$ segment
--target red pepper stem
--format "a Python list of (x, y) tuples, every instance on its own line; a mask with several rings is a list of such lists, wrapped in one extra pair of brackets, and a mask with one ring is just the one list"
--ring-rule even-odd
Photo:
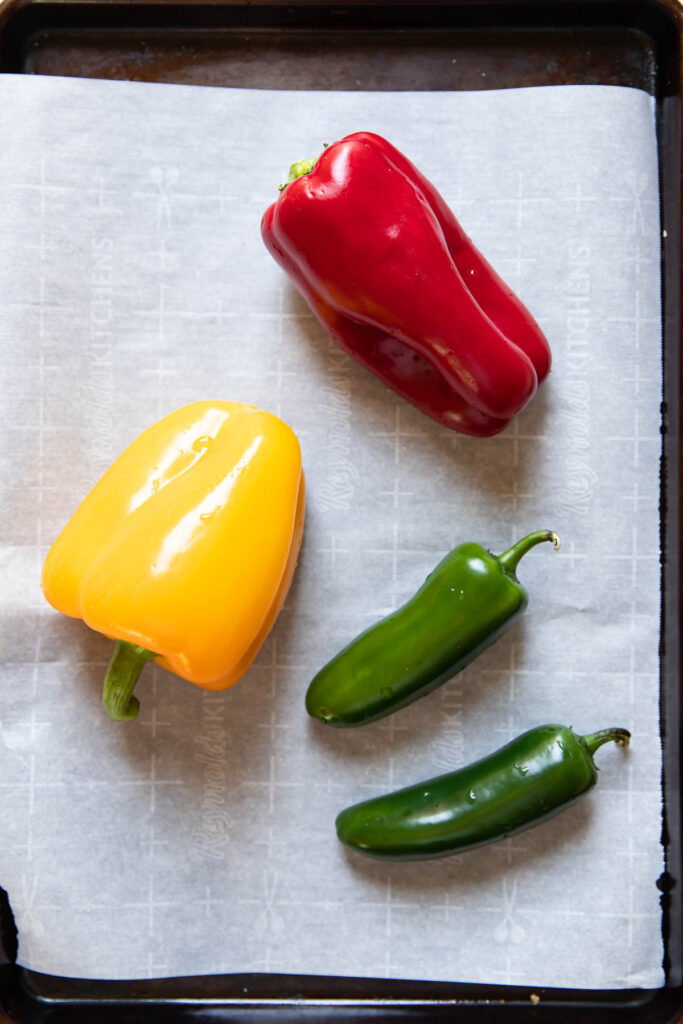
[(581, 737), (581, 742), (592, 756), (600, 746), (608, 742), (613, 741), (622, 747), (628, 746), (632, 734), (626, 729), (615, 727), (606, 729)]
[(307, 158), (296, 161), (290, 165), (288, 181), (284, 184), (279, 186), (279, 191), (282, 192), (286, 186), (296, 180), (297, 178), (309, 173), (313, 170), (320, 156), (312, 158)]
[(311, 172), (317, 162), (318, 157), (308, 158), (296, 161), (290, 165), (288, 183), (293, 182), (297, 178)]
[(556, 551), (560, 548), (560, 539), (554, 532), (547, 530), (540, 530), (527, 535), (498, 557), (498, 561), (505, 572), (514, 576), (520, 559), (533, 547), (543, 542), (551, 541)]
[(111, 718), (117, 721), (130, 721), (138, 715), (140, 704), (138, 699), (132, 694), (139, 675), (147, 661), (158, 655), (138, 646), (122, 640), (117, 640), (112, 658), (104, 681), (103, 706)]

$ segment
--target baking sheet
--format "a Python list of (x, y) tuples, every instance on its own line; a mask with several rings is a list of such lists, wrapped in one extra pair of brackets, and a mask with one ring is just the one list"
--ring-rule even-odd
[[(35, 971), (98, 978), (265, 971), (589, 987), (656, 986), (662, 983), (658, 877), (662, 869), (658, 717), (660, 361), (659, 228), (653, 100), (640, 91), (607, 87), (559, 87), (484, 93), (286, 93), (6, 76), (0, 82), (0, 346), (2, 350), (2, 667), (0, 673), (0, 884), (7, 888), (19, 929), (19, 961)], [(143, 712), (133, 725), (112, 724), (100, 709), (100, 685), (112, 645), (43, 604), (38, 583), (43, 554), (78, 502), (121, 449), (152, 421), (185, 402), (208, 397), (239, 399), (269, 408), (291, 422), (302, 442), (310, 498), (302, 559), (285, 610), (247, 679), (218, 697), (149, 666), (138, 687)], [(380, 132), (405, 151), (438, 186), (472, 237), (539, 319), (554, 349), (554, 371), (530, 407), (500, 437), (486, 441), (456, 436), (431, 423), (354, 364), (329, 341), (262, 246), (258, 222), (291, 161), (359, 128)], [(564, 547), (536, 549), (519, 567), (531, 599), (524, 621), (446, 687), (390, 718), (360, 730), (335, 732), (306, 719), (302, 698), (312, 674), (355, 633), (408, 597), (450, 546), (473, 538), (498, 551), (538, 526), (557, 530)], [(349, 802), (465, 764), (544, 720), (559, 721), (586, 732), (614, 724), (632, 729), (632, 748), (600, 750), (600, 784), (587, 800), (538, 829), (480, 851), (426, 864), (381, 865), (344, 852), (334, 836), (334, 814)]]

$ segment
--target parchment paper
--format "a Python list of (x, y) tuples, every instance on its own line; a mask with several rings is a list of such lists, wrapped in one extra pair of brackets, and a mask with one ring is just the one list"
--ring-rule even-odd
[[(110, 979), (249, 970), (594, 987), (657, 986), (662, 982), (658, 877), (662, 869), (658, 736), (660, 311), (657, 169), (652, 99), (638, 90), (574, 87), (468, 94), (288, 93), (5, 76), (0, 82), (0, 240), (2, 666), (0, 680), (0, 876), (17, 918), (20, 963), (39, 971)], [(140, 430), (179, 405), (208, 396), (244, 400), (280, 413), (301, 436), (310, 497), (302, 559), (284, 612), (248, 677), (225, 694), (208, 693), (148, 666), (138, 686), (143, 711), (130, 726), (107, 719), (99, 695), (112, 643), (46, 606), (38, 585), (45, 550), (91, 485)], [(435, 182), (471, 236), (538, 318), (554, 350), (554, 370), (531, 405), (500, 438), (484, 441), (455, 435), (428, 420), (345, 357), (327, 338), (261, 244), (258, 221), (294, 159), (320, 152), (322, 144), (359, 128), (385, 134)], [(500, 551), (525, 533), (541, 526), (559, 532), (563, 549), (537, 548), (519, 567), (531, 600), (523, 621), (448, 686), (378, 724), (338, 732), (307, 719), (302, 700), (312, 674), (354, 634), (408, 598), (449, 548), (470, 539)], [(466, 764), (534, 725), (554, 720), (584, 733), (615, 724), (633, 730), (631, 750), (601, 749), (599, 785), (587, 799), (540, 828), (477, 852), (428, 863), (385, 865), (344, 852), (333, 831), (336, 812), (353, 801)]]

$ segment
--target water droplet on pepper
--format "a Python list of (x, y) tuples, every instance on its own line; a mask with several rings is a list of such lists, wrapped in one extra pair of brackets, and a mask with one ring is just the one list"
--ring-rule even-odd
[(221, 507), (220, 505), (216, 505), (210, 512), (201, 513), (199, 517), (201, 521), (207, 521), (213, 517), (220, 509)]
[(205, 435), (193, 440), (192, 447), (193, 451), (198, 452), (208, 449), (213, 445), (213, 438), (207, 435)]

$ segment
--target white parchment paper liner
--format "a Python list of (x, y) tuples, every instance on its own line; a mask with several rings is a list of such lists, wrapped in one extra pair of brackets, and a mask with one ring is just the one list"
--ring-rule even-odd
[[(0, 881), (9, 892), (20, 933), (20, 963), (39, 971), (109, 979), (239, 971), (295, 972), (589, 987), (656, 986), (662, 982), (658, 876), (662, 869), (658, 735), (660, 306), (657, 170), (652, 99), (638, 91), (604, 87), (571, 87), (474, 94), (292, 93), (9, 77), (0, 80), (0, 278), (2, 665), (0, 671)], [(223, 695), (210, 694), (152, 667), (138, 686), (143, 713), (130, 727), (110, 723), (100, 708), (100, 686), (112, 644), (44, 605), (38, 578), (45, 550), (88, 489), (129, 441), (148, 424), (182, 403), (215, 395), (269, 407), (290, 422), (302, 440), (309, 493), (305, 545), (285, 612), (247, 679)], [(351, 362), (328, 340), (262, 246), (258, 223), (291, 162), (358, 128), (385, 134), (435, 182), (477, 244), (529, 306), (551, 339), (554, 373), (507, 433), (488, 442), (456, 436), (429, 421)], [(469, 538), (498, 550), (539, 526), (561, 534), (563, 550), (537, 549), (519, 567), (531, 601), (523, 623), (439, 692), (384, 721), (356, 731), (329, 731), (306, 718), (302, 697), (313, 672), (355, 633), (408, 597), (447, 550)], [(599, 786), (588, 799), (538, 830), (468, 855), (422, 864), (383, 865), (346, 854), (334, 837), (334, 816), (347, 803), (467, 763), (544, 720), (558, 721), (585, 732), (616, 724), (633, 730), (631, 750), (601, 749)]]

